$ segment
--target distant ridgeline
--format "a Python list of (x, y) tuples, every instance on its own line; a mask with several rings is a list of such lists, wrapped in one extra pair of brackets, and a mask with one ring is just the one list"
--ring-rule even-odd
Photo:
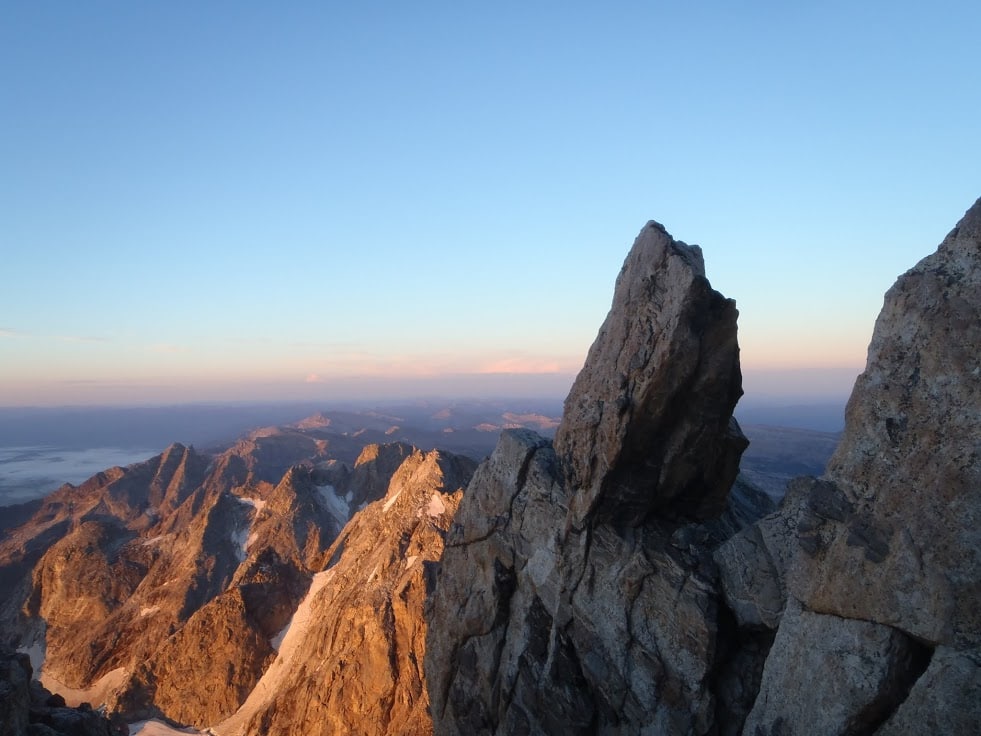
[[(530, 415), (459, 421), (460, 431), (406, 432), (407, 422), (327, 413), (291, 426), (255, 430), (221, 452), (203, 453), (178, 443), (142, 464), (105, 470), (78, 486), (64, 486), (7, 523), (0, 538), (0, 628), (5, 644), (27, 653), (41, 682), (68, 702), (100, 705), (120, 723), (153, 719), (221, 734), (869, 734), (976, 733), (981, 715), (981, 424), (981, 200), (933, 253), (900, 278), (888, 294), (848, 408), (842, 436), (752, 427), (755, 456), (732, 413), (741, 393), (735, 303), (710, 288), (700, 249), (674, 240), (657, 222), (642, 228), (617, 281), (611, 310), (566, 401), (561, 423)], [(43, 694), (35, 692), (0, 703), (3, 733), (27, 733)], [(10, 690), (24, 694), (26, 661), (7, 656)], [(75, 733), (63, 719), (46, 723), (48, 733)]]

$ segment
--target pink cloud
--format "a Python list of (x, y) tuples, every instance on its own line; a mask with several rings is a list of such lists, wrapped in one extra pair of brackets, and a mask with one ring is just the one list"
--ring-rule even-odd
[(476, 372), (481, 373), (541, 374), (558, 373), (566, 372), (570, 369), (554, 359), (521, 357), (511, 357), (496, 360), (479, 367)]

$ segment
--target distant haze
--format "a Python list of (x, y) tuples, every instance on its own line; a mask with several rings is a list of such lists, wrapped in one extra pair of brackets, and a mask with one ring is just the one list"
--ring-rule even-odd
[[(564, 399), (574, 381), (575, 373), (505, 374), (457, 374), (395, 378), (382, 377), (340, 378), (307, 383), (228, 381), (203, 381), (143, 382), (121, 381), (63, 382), (41, 385), (16, 382), (0, 383), (0, 407), (116, 406), (121, 407), (178, 405), (193, 403), (271, 403), (294, 402), (308, 403), (353, 401), (362, 404), (378, 401), (408, 400), (422, 398), (463, 399), (504, 397), (549, 400)], [(744, 403), (789, 404), (823, 402), (844, 403), (861, 368), (796, 368), (763, 370), (743, 367)]]

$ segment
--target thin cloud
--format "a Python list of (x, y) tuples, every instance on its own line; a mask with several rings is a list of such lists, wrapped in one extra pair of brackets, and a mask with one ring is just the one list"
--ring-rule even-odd
[(164, 343), (162, 344), (155, 344), (148, 347), (148, 350), (155, 353), (166, 354), (181, 354), (190, 352), (190, 349), (185, 346)]
[(64, 342), (79, 343), (106, 343), (111, 342), (109, 338), (94, 336), (62, 335), (60, 335), (55, 338)]
[(24, 338), (31, 337), (43, 340), (55, 340), (63, 342), (78, 343), (105, 343), (110, 342), (110, 338), (100, 336), (88, 335), (38, 335), (7, 327), (2, 327), (0, 330), (0, 338)]
[(493, 361), (480, 367), (478, 372), (492, 374), (504, 373), (509, 374), (547, 374), (567, 372), (569, 369), (556, 360), (552, 359), (521, 357), (511, 357)]

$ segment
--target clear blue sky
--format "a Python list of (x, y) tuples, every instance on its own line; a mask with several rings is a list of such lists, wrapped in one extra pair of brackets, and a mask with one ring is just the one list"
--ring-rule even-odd
[(634, 236), (648, 219), (658, 219), (677, 238), (702, 245), (712, 285), (737, 301), (747, 393), (806, 396), (846, 391), (860, 368), (882, 296), (897, 276), (931, 251), (981, 192), (981, 58), (978, 53), (981, 2), (340, 3), (196, 2), (5, 2), (0, 7), (0, 405), (153, 402), (327, 396), (359, 391), (452, 393), (565, 391), (609, 307), (615, 277)]

